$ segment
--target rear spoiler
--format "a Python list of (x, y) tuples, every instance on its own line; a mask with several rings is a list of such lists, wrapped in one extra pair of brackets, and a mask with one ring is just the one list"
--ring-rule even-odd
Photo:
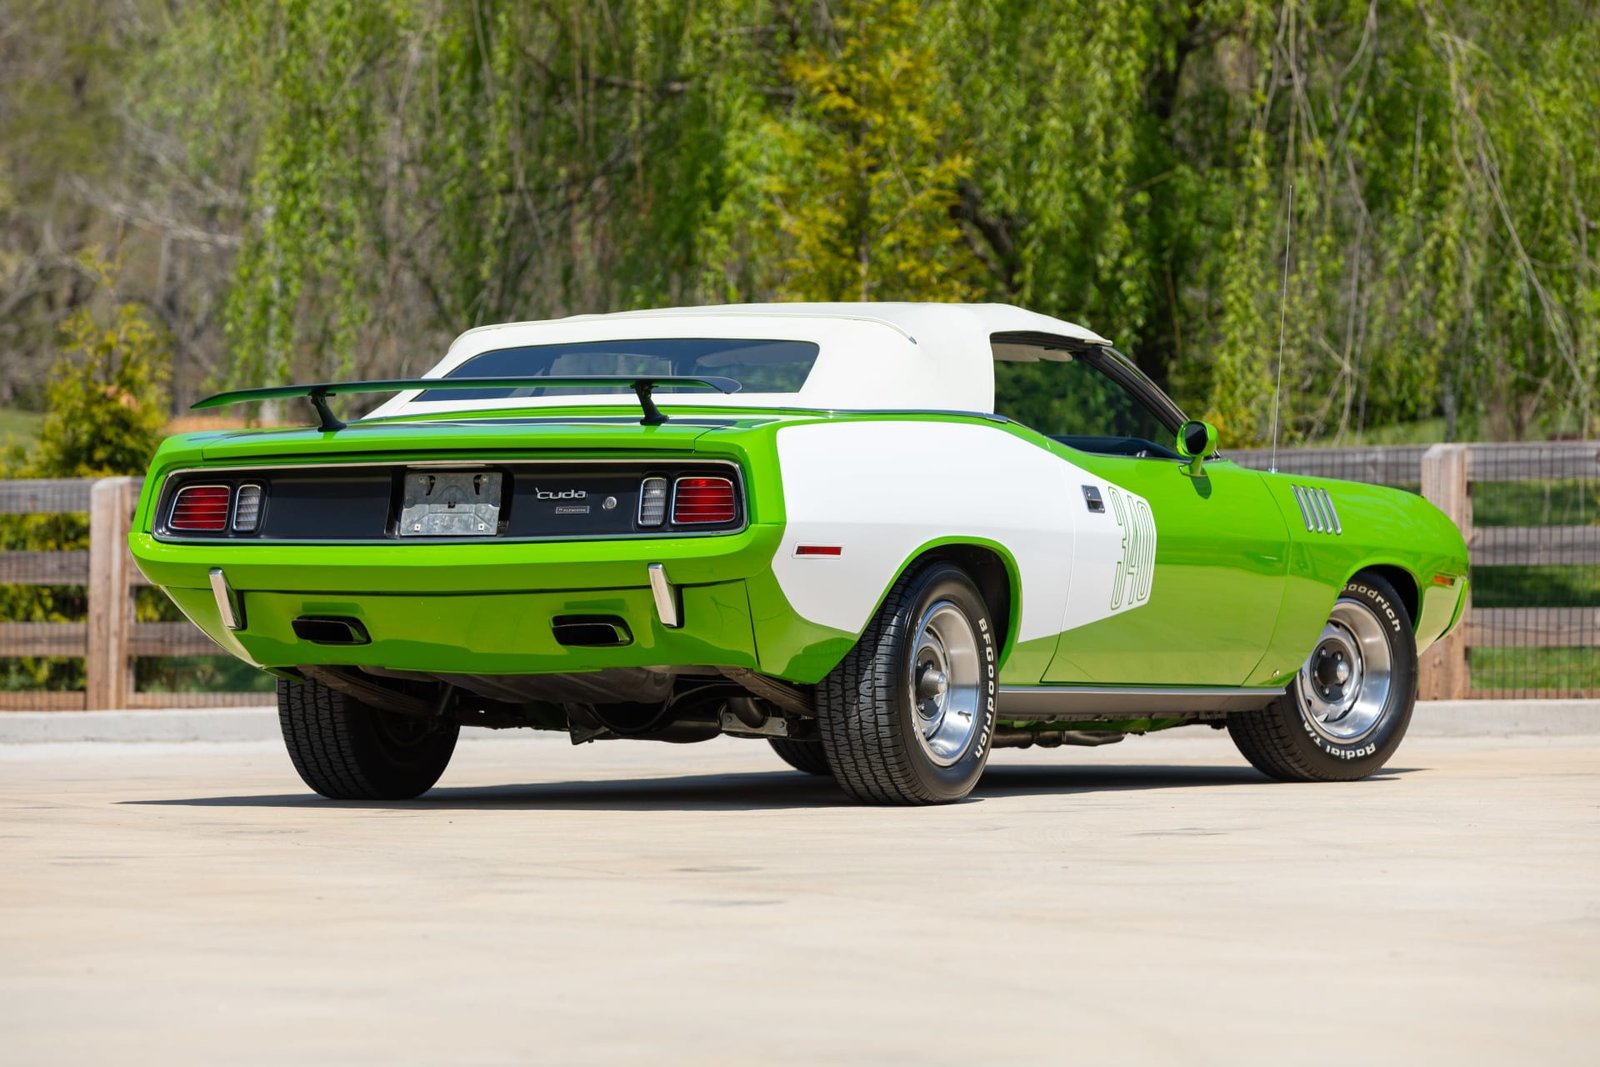
[(729, 394), (742, 388), (738, 381), (726, 377), (598, 375), (594, 376), (536, 376), (477, 378), (430, 378), (373, 380), (342, 383), (323, 383), (257, 388), (218, 393), (194, 403), (192, 409), (206, 409), (248, 402), (300, 397), (308, 398), (318, 415), (318, 430), (334, 433), (347, 425), (333, 415), (327, 404), (327, 397), (336, 395), (424, 390), (463, 391), (485, 389), (556, 388), (632, 388), (643, 410), (642, 425), (658, 425), (668, 420), (652, 400), (652, 392), (656, 387), (697, 388)]

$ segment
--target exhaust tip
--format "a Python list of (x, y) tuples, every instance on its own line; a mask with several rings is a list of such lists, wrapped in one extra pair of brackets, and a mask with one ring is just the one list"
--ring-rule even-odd
[(294, 633), (302, 640), (321, 645), (335, 645), (346, 646), (371, 644), (371, 638), (363, 624), (355, 618), (339, 616), (302, 616), (293, 620), (291, 624)]
[(568, 615), (555, 617), (552, 621), (552, 633), (557, 643), (565, 647), (616, 647), (625, 646), (632, 643), (632, 633), (622, 617), (606, 615)]

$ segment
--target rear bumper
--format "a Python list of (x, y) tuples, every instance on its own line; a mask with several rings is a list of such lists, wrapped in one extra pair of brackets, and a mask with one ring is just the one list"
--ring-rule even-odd
[[(680, 588), (683, 627), (674, 629), (660, 624), (649, 588), (581, 591), (411, 595), (401, 594), (302, 593), (237, 590), (246, 626), (236, 632), (223, 625), (212, 590), (171, 587), (167, 592), (187, 616), (224, 648), (259, 667), (284, 668), (300, 665), (345, 665), (440, 673), (501, 674), (571, 673), (621, 667), (693, 665), (758, 668), (746, 583), (735, 581)], [(552, 620), (565, 615), (603, 616), (622, 620), (631, 640), (620, 646), (570, 647), (557, 643)], [(303, 616), (332, 616), (357, 620), (371, 638), (367, 644), (317, 644), (297, 637), (292, 622)]]
[[(140, 570), (225, 650), (260, 667), (281, 668), (305, 664), (348, 665), (447, 673), (544, 674), (646, 666), (760, 667), (747, 578), (767, 574), (783, 527), (754, 525), (725, 537), (559, 542), (364, 545), (167, 543), (136, 533), (129, 543)], [(552, 621), (566, 615), (615, 617), (625, 623), (631, 639), (621, 646), (575, 647), (558, 643)], [(359, 620), (371, 643), (330, 645), (303, 640), (294, 633), (293, 621), (303, 616), (336, 616)], [(663, 625), (648, 579), (651, 563), (661, 563), (681, 605), (681, 627)], [(225, 624), (208, 576), (219, 568), (242, 609), (244, 626), (233, 631)]]

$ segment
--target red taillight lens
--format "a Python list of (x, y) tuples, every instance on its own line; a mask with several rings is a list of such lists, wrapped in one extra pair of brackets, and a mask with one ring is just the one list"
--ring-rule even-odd
[(168, 524), (169, 528), (176, 530), (211, 532), (222, 532), (227, 528), (231, 499), (231, 490), (226, 486), (191, 486), (180, 490), (174, 502)]
[(736, 495), (731, 479), (716, 477), (682, 477), (675, 482), (671, 522), (675, 524), (712, 524), (733, 522), (737, 516)]

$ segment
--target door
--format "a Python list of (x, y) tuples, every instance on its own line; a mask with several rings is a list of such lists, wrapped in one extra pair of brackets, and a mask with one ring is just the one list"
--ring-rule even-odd
[(1043, 682), (1062, 685), (1238, 686), (1244, 682), (1264, 656), (1278, 617), (1285, 584), (1288, 536), (1284, 520), (1259, 473), (1217, 458), (1192, 475), (1173, 447), (1181, 413), (1124, 359), (1104, 349), (1069, 351), (996, 339), (997, 396), (1019, 399), (997, 402), (997, 410), (1050, 436), (1067, 471), (1074, 512), (1073, 560), (1061, 635)]

